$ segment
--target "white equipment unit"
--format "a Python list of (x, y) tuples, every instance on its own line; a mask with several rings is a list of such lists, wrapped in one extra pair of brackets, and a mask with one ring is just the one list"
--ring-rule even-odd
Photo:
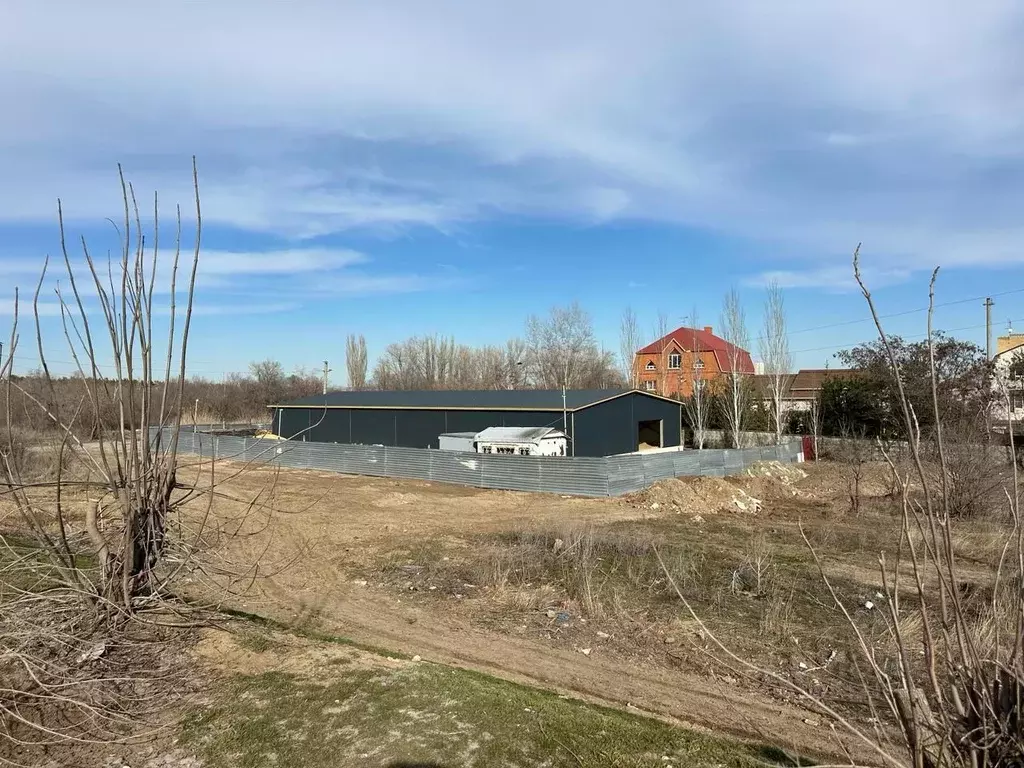
[(472, 432), (465, 432), (461, 433), (453, 433), (443, 434), (439, 436), (439, 449), (444, 450), (466, 452), (475, 452), (476, 450), (474, 442), (476, 433)]
[(548, 427), (490, 427), (478, 433), (447, 433), (439, 436), (439, 447), (443, 450), (449, 450), (490, 454), (543, 456), (565, 456), (567, 452), (567, 437), (562, 431)]

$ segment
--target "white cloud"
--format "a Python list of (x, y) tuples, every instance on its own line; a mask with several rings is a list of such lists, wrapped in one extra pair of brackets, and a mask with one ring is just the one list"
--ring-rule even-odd
[[(345, 248), (297, 248), (268, 251), (201, 250), (196, 282), (196, 314), (253, 314), (288, 311), (310, 301), (335, 296), (353, 297), (441, 290), (467, 284), (469, 278), (453, 265), (438, 265), (436, 270), (416, 272), (386, 270), (365, 254)], [(31, 311), (31, 296), (37, 283), (42, 260), (0, 257), (0, 273), (22, 283), (21, 312)], [(89, 311), (98, 311), (99, 304), (96, 286), (84, 260), (76, 255), (71, 258), (79, 291)], [(61, 261), (52, 264), (40, 295), (52, 299), (58, 288), (69, 302), (73, 301), (66, 266)], [(160, 251), (153, 292), (162, 296), (170, 292), (174, 251)], [(193, 252), (188, 250), (180, 254), (176, 288), (180, 302), (187, 290)], [(56, 316), (60, 304), (43, 302), (43, 314)], [(109, 282), (105, 264), (98, 264), (104, 286)], [(116, 260), (113, 264), (114, 283), (119, 283), (119, 267)]]
[[(34, 315), (37, 308), (40, 317), (58, 317), (62, 314), (60, 302), (40, 300), (35, 306), (31, 296), (26, 297), (22, 296), (16, 304), (13, 298), (0, 298), (0, 317), (9, 320), (14, 318), (16, 308), (19, 320), (19, 325), (23, 328), (30, 326), (34, 328)], [(7, 343), (8, 339), (5, 335), (0, 338), (0, 343)]]
[(288, 249), (275, 251), (245, 252), (214, 250), (202, 250), (200, 254), (200, 270), (203, 274), (216, 275), (286, 275), (298, 273), (329, 271), (367, 262), (368, 258), (363, 254), (348, 249)]
[[(230, 316), (255, 315), (285, 313), (299, 308), (299, 304), (284, 302), (254, 302), (245, 304), (227, 305), (221, 305), (198, 302), (193, 308), (193, 315), (200, 316)], [(170, 312), (168, 308), (161, 307), (156, 314), (169, 316)]]
[[(845, 267), (808, 268), (784, 270), (774, 270), (763, 272), (748, 280), (746, 284), (760, 287), (776, 281), (783, 289), (820, 289), (832, 292), (847, 292), (860, 290), (854, 276), (852, 264)], [(884, 269), (869, 266), (862, 270), (862, 277), (872, 290), (903, 282), (910, 277), (910, 270)]]
[(266, 0), (248, 2), (244, 15), (226, 0), (196, 4), (8, 0), (0, 36), (0, 96), (8, 108), (0, 132), (6, 183), (0, 191), (0, 220), (52, 220), (56, 194), (64, 195), (69, 217), (91, 219), (119, 210), (113, 163), (122, 160), (140, 191), (160, 188), (164, 201), (181, 200), (189, 217), (189, 154), (199, 153), (205, 220), (261, 233), (304, 239), (361, 226), (394, 231), (423, 226), (450, 232), (480, 219), (522, 214), (592, 222), (625, 217), (679, 222), (792, 248), (796, 257), (839, 256), (864, 239), (866, 257), (910, 269), (933, 263), (936, 244), (954, 242), (958, 264), (1021, 263), (1024, 253), (1017, 222), (1024, 183), (1024, 85), (1017, 62), (1024, 10), (1013, 0), (866, 2), (743, 1), (734, 4), (594, 3), (396, 2), (381, 4), (308, 0), (299, 7)]
[(365, 296), (416, 293), (426, 291), (448, 289), (466, 285), (471, 281), (461, 276), (447, 271), (441, 275), (401, 274), (375, 275), (345, 272), (303, 286), (303, 292), (307, 296)]

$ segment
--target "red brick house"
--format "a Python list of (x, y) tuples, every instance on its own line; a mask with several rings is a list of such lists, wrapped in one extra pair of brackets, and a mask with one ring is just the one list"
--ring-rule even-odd
[(733, 345), (720, 337), (714, 335), (712, 327), (706, 326), (702, 329), (681, 327), (639, 350), (635, 356), (634, 373), (638, 388), (664, 395), (688, 397), (692, 394), (695, 381), (714, 382), (733, 370), (744, 375), (753, 375), (755, 371), (750, 353)]

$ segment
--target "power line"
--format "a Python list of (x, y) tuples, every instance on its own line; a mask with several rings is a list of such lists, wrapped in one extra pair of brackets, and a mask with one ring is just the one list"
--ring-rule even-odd
[[(988, 298), (992, 298), (1015, 294), (1024, 292), (1024, 287), (1001, 292), (938, 303), (934, 304), (935, 309), (980, 301)], [(871, 315), (859, 319), (843, 321), (801, 329), (788, 333), (786, 336), (790, 336), (813, 331), (858, 324), (865, 322), (873, 322)], [(879, 315), (880, 320), (888, 319), (926, 312), (930, 307), (925, 306), (913, 309)], [(759, 342), (761, 336), (754, 340)]]
[[(791, 351), (791, 354), (797, 354), (821, 351), (827, 351), (858, 346), (876, 340), (877, 336), (872, 338), (858, 341), (829, 346), (825, 346)], [(949, 329), (935, 329), (932, 333), (938, 333), (951, 334), (962, 331), (975, 330), (986, 327), (985, 323), (980, 324)], [(900, 338), (910, 340), (922, 340), (928, 338), (928, 333), (911, 336), (900, 336)]]

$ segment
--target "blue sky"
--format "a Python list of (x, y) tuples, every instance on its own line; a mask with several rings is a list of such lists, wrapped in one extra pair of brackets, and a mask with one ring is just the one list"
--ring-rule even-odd
[[(937, 325), (983, 343), (984, 310), (974, 297), (996, 294), (996, 330), (1013, 320), (1024, 329), (1024, 11), (1018, 2), (736, 2), (727, 4), (646, 2), (387, 2), (220, 0), (137, 3), (6, 0), (0, 29), (0, 166), (0, 327), (8, 322), (14, 285), (30, 286), (45, 254), (57, 252), (55, 200), (62, 197), (69, 232), (84, 235), (97, 254), (114, 245), (108, 217), (119, 217), (118, 161), (148, 208), (157, 189), (167, 225), (177, 201), (190, 208), (190, 156), (198, 155), (205, 227), (191, 371), (214, 377), (269, 356), (292, 368), (331, 360), (341, 379), (345, 334), (365, 333), (372, 353), (407, 335), (438, 332), (475, 344), (521, 334), (526, 315), (577, 300), (592, 314), (602, 344), (617, 351), (619, 317), (631, 305), (651, 335), (660, 310), (678, 325), (696, 309), (701, 325), (717, 325), (723, 293), (739, 287), (756, 337), (765, 281), (776, 278), (786, 289), (792, 350), (798, 366), (822, 366), (837, 349), (873, 336), (848, 263), (857, 242), (883, 312), (899, 313), (925, 306), (929, 269), (942, 264), (938, 300)], [(893, 317), (890, 330), (916, 337), (924, 332), (923, 313)], [(65, 361), (55, 317), (43, 318), (50, 357)], [(35, 360), (23, 336), (17, 367), (32, 368)]]

